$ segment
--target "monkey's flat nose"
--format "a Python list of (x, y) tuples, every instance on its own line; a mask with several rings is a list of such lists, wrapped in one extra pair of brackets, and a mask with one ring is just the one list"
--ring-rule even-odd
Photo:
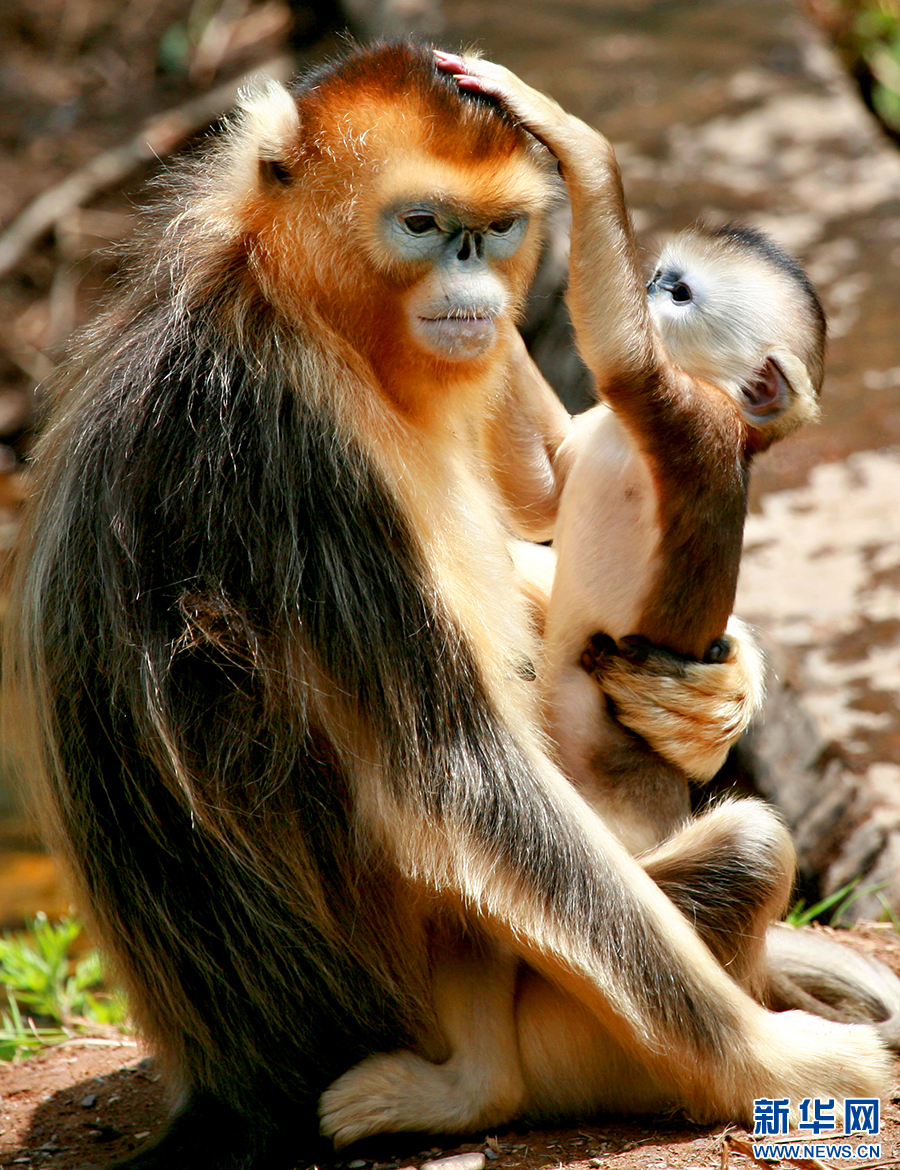
[(461, 261), (466, 261), (473, 259), (482, 260), (484, 247), (483, 238), (480, 232), (465, 230), (457, 252), (457, 259)]

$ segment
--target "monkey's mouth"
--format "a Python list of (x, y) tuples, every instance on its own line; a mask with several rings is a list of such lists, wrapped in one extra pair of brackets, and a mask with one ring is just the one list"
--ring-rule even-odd
[(463, 360), (479, 355), (492, 343), (495, 332), (495, 315), (485, 311), (476, 310), (466, 314), (419, 316), (417, 322), (422, 338), (429, 347), (447, 360)]

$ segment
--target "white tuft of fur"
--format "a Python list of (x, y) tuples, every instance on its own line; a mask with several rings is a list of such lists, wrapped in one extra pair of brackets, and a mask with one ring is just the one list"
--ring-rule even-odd
[[(183, 242), (188, 241), (193, 252), (193, 263), (203, 251), (202, 239), (215, 250), (242, 233), (248, 201), (259, 195), (261, 187), (260, 161), (279, 161), (289, 164), (297, 155), (301, 119), (296, 103), (282, 81), (261, 74), (239, 92), (234, 110), (228, 119), (224, 131), (209, 148), (184, 165), (171, 179), (180, 210), (174, 215), (165, 232), (164, 263), (178, 265), (183, 260), (188, 263)], [(190, 282), (185, 268), (178, 280)]]
[(294, 150), (300, 128), (300, 120), (296, 102), (286, 87), (277, 79), (262, 76), (239, 91), (236, 106), (237, 119), (232, 132), (231, 142), (235, 151), (246, 148), (257, 160), (278, 161), (284, 160)]

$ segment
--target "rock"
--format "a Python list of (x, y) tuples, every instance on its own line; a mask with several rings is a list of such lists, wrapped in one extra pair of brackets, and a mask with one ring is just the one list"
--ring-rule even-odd
[(761, 725), (753, 731), (745, 746), (759, 791), (782, 809), (795, 835), (802, 875), (816, 879), (826, 895), (860, 878), (847, 917), (879, 919), (887, 905), (900, 910), (900, 550), (895, 541), (900, 522), (900, 451), (863, 452), (813, 470), (807, 485), (774, 493), (763, 498), (761, 511), (748, 518), (745, 556), (738, 596), (738, 610), (760, 627), (773, 656), (775, 675)]
[(486, 1160), (483, 1151), (475, 1151), (432, 1160), (423, 1163), (421, 1170), (484, 1170)]

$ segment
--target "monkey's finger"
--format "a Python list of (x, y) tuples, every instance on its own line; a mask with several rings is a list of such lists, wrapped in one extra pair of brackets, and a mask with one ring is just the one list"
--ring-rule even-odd
[(466, 72), (466, 61), (461, 55), (449, 53), (435, 48), (432, 49), (436, 65), (443, 70), (455, 73), (462, 73)]
[(464, 55), (448, 53), (441, 50), (433, 49), (436, 65), (445, 71), (464, 74), (500, 84), (506, 82), (511, 90), (515, 83), (524, 88), (524, 84), (510, 70), (505, 67), (475, 55)]
[(558, 153), (554, 143), (563, 129), (572, 119), (553, 99), (528, 85), (510, 70), (496, 63), (473, 57), (448, 54), (435, 50), (435, 61), (439, 68), (452, 72), (460, 88), (494, 97), (519, 122), (554, 153)]

